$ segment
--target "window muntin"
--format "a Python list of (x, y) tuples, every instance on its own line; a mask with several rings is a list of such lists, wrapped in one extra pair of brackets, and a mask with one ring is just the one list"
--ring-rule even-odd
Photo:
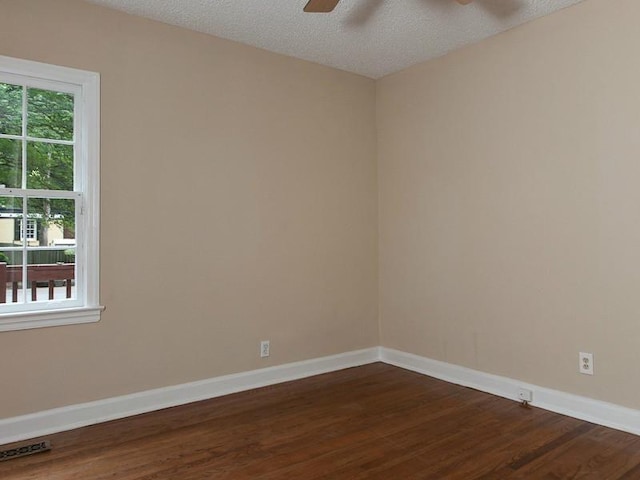
[[(0, 294), (0, 331), (98, 320), (101, 308), (98, 304), (99, 148), (99, 78), (97, 74), (0, 56), (0, 278), (3, 274), (2, 265), (7, 262), (3, 275), (11, 277), (4, 294)], [(9, 241), (10, 230), (16, 232)]]

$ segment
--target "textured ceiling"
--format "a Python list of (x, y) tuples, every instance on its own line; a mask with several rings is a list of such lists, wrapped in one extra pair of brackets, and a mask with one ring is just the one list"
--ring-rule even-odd
[(90, 2), (280, 53), (360, 74), (373, 78), (378, 78), (477, 41), (549, 13), (577, 3), (582, 0), (475, 0), (471, 5), (463, 6), (452, 0), (342, 0), (333, 12), (328, 14), (302, 13), (306, 0), (89, 0)]

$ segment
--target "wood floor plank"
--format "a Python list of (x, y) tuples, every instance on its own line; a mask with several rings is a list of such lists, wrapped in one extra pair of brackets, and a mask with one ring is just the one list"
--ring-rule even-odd
[(378, 363), (128, 418), (50, 436), (53, 451), (0, 463), (1, 480), (159, 480), (242, 479), (263, 480), (302, 478), (309, 479), (411, 479), (458, 480), (555, 479), (640, 480), (640, 437), (537, 409), (524, 409), (514, 402)]

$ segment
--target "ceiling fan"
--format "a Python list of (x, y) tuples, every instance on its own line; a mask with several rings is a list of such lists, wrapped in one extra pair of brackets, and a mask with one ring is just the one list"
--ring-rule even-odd
[[(340, 0), (309, 0), (304, 8), (304, 12), (315, 13), (327, 13), (332, 11), (336, 6)], [(465, 5), (469, 4), (474, 0), (455, 0), (458, 4)]]

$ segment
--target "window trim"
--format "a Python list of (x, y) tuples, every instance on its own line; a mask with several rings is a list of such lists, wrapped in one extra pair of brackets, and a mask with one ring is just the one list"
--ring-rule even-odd
[(74, 190), (83, 191), (82, 213), (84, 245), (77, 246), (76, 255), (81, 255), (80, 264), (85, 282), (84, 295), (82, 306), (64, 307), (52, 309), (35, 309), (28, 311), (0, 313), (0, 332), (17, 330), (95, 322), (100, 321), (100, 314), (104, 309), (99, 303), (99, 288), (100, 164), (100, 77), (98, 73), (4, 56), (0, 56), (0, 80), (10, 82), (11, 76), (23, 83), (26, 77), (31, 77), (39, 85), (48, 84), (50, 89), (61, 91), (71, 88), (81, 91), (76, 99), (76, 111), (81, 117), (76, 134), (79, 150), (87, 157), (76, 163)]

